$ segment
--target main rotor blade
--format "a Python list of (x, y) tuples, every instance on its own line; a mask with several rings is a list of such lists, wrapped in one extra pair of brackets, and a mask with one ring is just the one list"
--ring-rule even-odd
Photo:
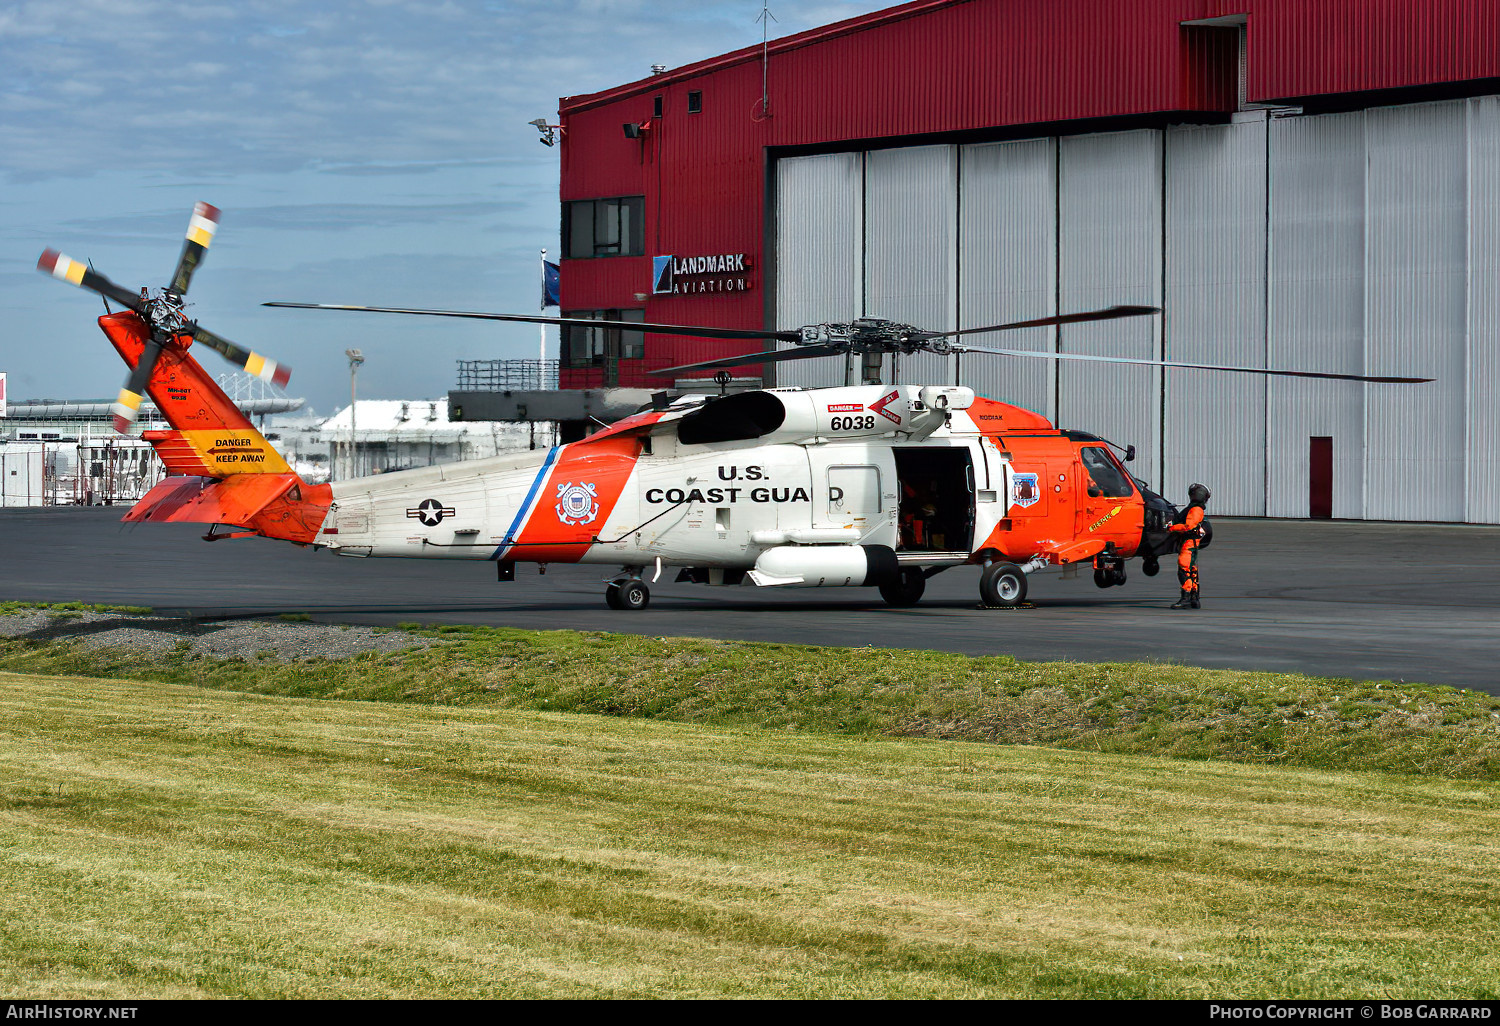
[(697, 337), (743, 340), (773, 339), (792, 342), (801, 338), (801, 332), (688, 326), (626, 321), (443, 310), (377, 307), (358, 305), (294, 303), (290, 302), (265, 302), (262, 306), (303, 309), (315, 309), (471, 318), (566, 326), (613, 328), (623, 330)]
[(128, 434), (138, 418), (139, 410), (153, 371), (163, 349), (163, 340), (154, 332), (146, 343), (140, 358), (128, 376), (125, 384), (111, 408), (114, 429), (121, 434)]
[(191, 324), (191, 334), (193, 338), (218, 352), (232, 363), (244, 369), (247, 373), (280, 387), (285, 387), (290, 378), (291, 368), (254, 352), (244, 349), (196, 324)]
[(55, 250), (48, 248), (41, 256), (37, 264), (37, 269), (58, 279), (95, 292), (117, 302), (140, 315), (146, 316), (148, 308), (139, 293), (120, 287), (99, 273)]
[(220, 209), (204, 202), (198, 202), (190, 221), (177, 267), (168, 289), (179, 296), (186, 295), (193, 272), (207, 250), (217, 229), (220, 218)]
[(1375, 383), (1426, 383), (1435, 379), (1391, 376), (1370, 376), (1324, 372), (1231, 366), (1078, 354), (989, 348), (963, 345), (955, 348), (962, 352), (975, 352), (1009, 356), (1056, 360), (1071, 360), (1234, 372), (1264, 375), (1361, 381)]
[(1097, 310), (1051, 316), (1022, 321), (936, 333), (924, 333), (924, 337), (937, 338), (1027, 328), (1150, 315), (1161, 312), (1159, 307), (1134, 305), (1117, 305)]
[(719, 367), (731, 367), (754, 363), (767, 364), (834, 355), (846, 354), (847, 350), (841, 346), (815, 345), (795, 349), (772, 351), (725, 358), (659, 369), (647, 372), (653, 375)]

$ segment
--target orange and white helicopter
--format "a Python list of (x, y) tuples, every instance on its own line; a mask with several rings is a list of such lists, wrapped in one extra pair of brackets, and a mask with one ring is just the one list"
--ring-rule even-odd
[[(38, 269), (126, 306), (98, 323), (132, 371), (114, 409), (116, 429), (130, 431), (143, 396), (150, 395), (171, 429), (144, 432), (170, 474), (127, 513), (124, 521), (195, 522), (239, 528), (209, 539), (261, 536), (358, 556), (495, 561), (501, 581), (513, 579), (515, 563), (584, 563), (617, 566), (604, 595), (611, 608), (644, 609), (653, 583), (670, 566), (679, 581), (776, 587), (875, 587), (892, 606), (917, 603), (930, 576), (955, 566), (976, 566), (983, 603), (1004, 608), (1024, 602), (1030, 574), (1046, 568), (1091, 566), (1100, 588), (1125, 583), (1127, 559), (1139, 556), (1149, 577), (1172, 546), (1167, 530), (1178, 510), (1131, 475), (1109, 441), (1055, 427), (1042, 415), (950, 385), (864, 385), (826, 388), (776, 388), (717, 396), (661, 396), (659, 402), (580, 441), (539, 451), (316, 485), (303, 482), (202, 368), (189, 349), (200, 341), (252, 374), (285, 385), (290, 369), (214, 335), (185, 316), (182, 298), (218, 224), (218, 209), (198, 204), (171, 284), (159, 292), (132, 292), (52, 249), (43, 254)], [(878, 319), (766, 331), (399, 308), (270, 302), (274, 306), (480, 318), (790, 343), (790, 348), (669, 368), (664, 373), (858, 353), (877, 371), (882, 353), (967, 352), (1393, 383), (1429, 380), (1210, 365), (980, 347), (959, 340), (965, 335), (1157, 313), (1153, 307), (1125, 306), (951, 332), (931, 332)]]

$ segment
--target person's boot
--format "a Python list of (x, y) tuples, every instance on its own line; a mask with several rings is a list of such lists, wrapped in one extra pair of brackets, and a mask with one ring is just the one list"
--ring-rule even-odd
[(1170, 607), (1173, 609), (1182, 609), (1193, 608), (1192, 601), (1193, 603), (1192, 593), (1183, 588), (1179, 600)]
[(1191, 593), (1191, 609), (1200, 609), (1200, 590), (1195, 588)]

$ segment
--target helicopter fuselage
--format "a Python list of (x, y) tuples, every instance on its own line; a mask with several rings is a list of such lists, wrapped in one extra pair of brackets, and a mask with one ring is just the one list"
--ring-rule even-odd
[[(1176, 510), (1131, 477), (1102, 438), (1058, 430), (1039, 414), (952, 386), (880, 385), (751, 391), (719, 397), (688, 396), (633, 415), (580, 441), (546, 450), (388, 473), (325, 485), (306, 484), (192, 359), (189, 337), (168, 337), (146, 388), (173, 427), (145, 432), (171, 474), (125, 516), (128, 521), (201, 522), (240, 529), (210, 539), (260, 536), (327, 548), (341, 555), (494, 561), (502, 580), (512, 578), (516, 563), (591, 563), (617, 566), (606, 598), (620, 608), (642, 608), (650, 598), (643, 579), (674, 567), (679, 581), (771, 587), (873, 586), (895, 605), (915, 602), (930, 575), (963, 564), (982, 565), (981, 596), (986, 604), (1015, 605), (1025, 599), (1027, 575), (1045, 568), (1091, 564), (1100, 587), (1123, 583), (1125, 559), (1139, 554), (1149, 575), (1171, 543), (1164, 530)], [(145, 322), (126, 311), (99, 319), (127, 364), (135, 365), (149, 341)]]
[(332, 485), (332, 502), (316, 541), (343, 555), (615, 564), (637, 574), (647, 566), (682, 568), (682, 579), (792, 587), (880, 585), (916, 568), (928, 573), (952, 565), (1006, 561), (1031, 569), (1084, 562), (1118, 564), (1142, 548), (1147, 502), (1103, 441), (1061, 433), (1035, 413), (949, 386), (874, 386), (773, 390), (694, 400), (636, 415), (582, 441), (535, 453), (379, 475)]

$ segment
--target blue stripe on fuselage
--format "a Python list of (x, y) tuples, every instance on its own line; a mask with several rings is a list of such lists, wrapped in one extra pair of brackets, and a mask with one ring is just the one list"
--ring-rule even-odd
[(514, 547), (515, 539), (535, 501), (543, 483), (557, 459), (561, 446), (555, 446), (550, 449), (546, 459), (535, 478), (523, 504), (506, 533), (504, 541), (489, 558), (493, 560), (500, 560), (507, 550)]

